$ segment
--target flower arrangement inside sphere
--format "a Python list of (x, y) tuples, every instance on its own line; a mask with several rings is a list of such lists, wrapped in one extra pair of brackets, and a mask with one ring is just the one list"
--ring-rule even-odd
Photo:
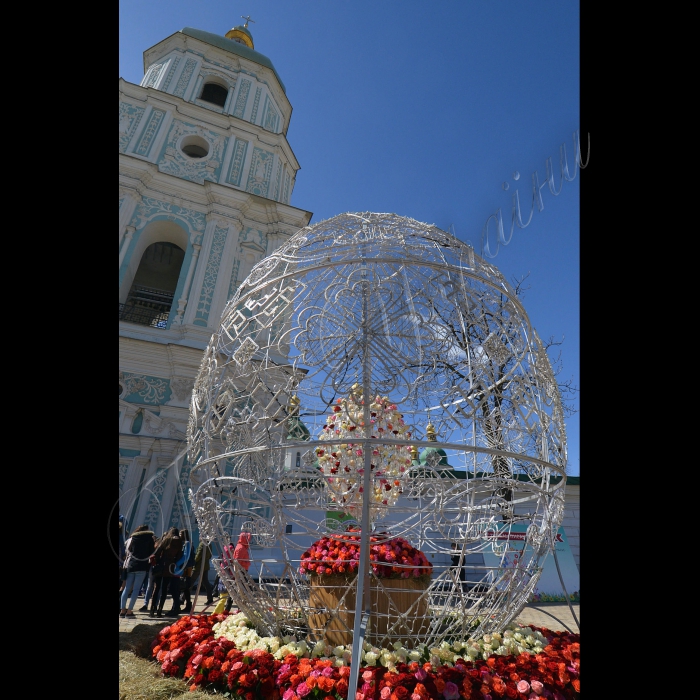
[[(324, 441), (334, 441), (329, 447), (321, 446), (315, 448), (319, 466), (326, 478), (331, 498), (338, 508), (360, 520), (362, 512), (365, 446), (354, 443), (358, 438), (391, 439), (411, 438), (411, 433), (396, 405), (387, 397), (376, 396), (370, 404), (370, 424), (365, 426), (363, 388), (355, 383), (348, 398), (338, 399), (332, 413), (327, 418), (319, 438)], [(371, 466), (372, 476), (370, 500), (370, 520), (384, 514), (390, 506), (394, 505), (403, 489), (404, 479), (412, 463), (411, 446), (378, 444), (371, 448)]]
[[(385, 539), (370, 535), (370, 564), (372, 573), (378, 578), (401, 579), (418, 579), (425, 584), (429, 583), (433, 567), (423, 552), (415, 548), (406, 540), (400, 537)], [(357, 575), (359, 567), (360, 549), (360, 530), (350, 530), (345, 533), (322, 538), (313, 543), (301, 556), (300, 574), (322, 576)]]

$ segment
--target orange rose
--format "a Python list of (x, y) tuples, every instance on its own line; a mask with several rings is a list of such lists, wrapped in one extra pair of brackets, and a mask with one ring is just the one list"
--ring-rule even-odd
[(445, 681), (441, 678), (439, 677), (435, 679), (435, 684), (438, 691), (438, 692), (442, 693), (445, 687)]
[(492, 684), (493, 689), (497, 694), (501, 695), (505, 692), (506, 688), (506, 684), (504, 682), (501, 678), (497, 677), (493, 679)]
[(428, 690), (421, 682), (416, 684), (414, 691), (415, 694), (418, 694), (421, 700), (429, 700), (430, 696)]
[[(319, 676), (316, 680), (319, 688), (325, 693), (330, 693), (335, 685), (335, 681), (331, 678), (323, 676)], [(308, 679), (307, 684), (308, 686)]]
[(306, 685), (307, 685), (309, 689), (313, 690), (318, 684), (318, 679), (317, 677), (309, 676), (311, 677), (306, 678)]

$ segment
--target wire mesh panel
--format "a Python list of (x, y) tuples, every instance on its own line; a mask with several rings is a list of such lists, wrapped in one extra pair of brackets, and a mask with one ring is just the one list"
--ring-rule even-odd
[(563, 515), (566, 448), (561, 397), (546, 352), (514, 290), (495, 267), (477, 256), (472, 248), (436, 227), (392, 214), (347, 213), (303, 229), (253, 269), (228, 304), (206, 350), (193, 391), (188, 436), (193, 500), (202, 538), (226, 546), (243, 530), (252, 533), (252, 565), (246, 578), (226, 571), (222, 577), (238, 605), (265, 635), (293, 634), (332, 645), (351, 643), (355, 621), (360, 535), (365, 527), (370, 554), (368, 638), (379, 647), (401, 640), (407, 646), (480, 636), (501, 628), (516, 617), (533, 591)]

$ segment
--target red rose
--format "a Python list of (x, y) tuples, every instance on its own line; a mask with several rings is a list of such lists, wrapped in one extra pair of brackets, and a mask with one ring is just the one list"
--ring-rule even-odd
[(212, 669), (208, 674), (207, 679), (210, 683), (217, 683), (223, 681), (223, 675), (221, 671), (216, 669)]

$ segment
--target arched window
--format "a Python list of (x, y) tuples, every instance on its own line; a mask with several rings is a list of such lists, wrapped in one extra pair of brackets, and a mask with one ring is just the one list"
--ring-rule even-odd
[(228, 90), (217, 83), (210, 82), (205, 84), (202, 89), (200, 97), (201, 100), (217, 105), (217, 106), (224, 107), (228, 94)]
[(160, 241), (152, 244), (146, 248), (140, 261), (125, 303), (120, 306), (120, 320), (165, 329), (173, 302), (181, 267), (184, 259), (184, 251), (174, 243)]

